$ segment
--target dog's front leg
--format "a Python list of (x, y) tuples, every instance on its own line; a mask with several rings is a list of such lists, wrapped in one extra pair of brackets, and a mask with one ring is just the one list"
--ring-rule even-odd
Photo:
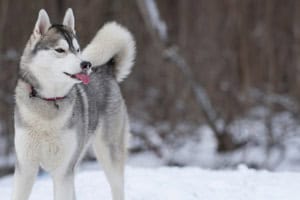
[(36, 144), (23, 128), (19, 128), (17, 125), (15, 128), (15, 143), (16, 157), (17, 159), (15, 167), (14, 179), (14, 183), (12, 196), (12, 200), (27, 200), (31, 192), (33, 184), (39, 168), (39, 163), (37, 157), (38, 149)]
[(75, 196), (74, 181), (74, 174), (70, 174), (66, 175), (57, 175), (53, 176), (54, 186), (54, 194), (55, 200), (75, 200)]
[(12, 196), (12, 200), (26, 200), (28, 199), (31, 192), (35, 177), (36, 177), (38, 170), (38, 164), (33, 164), (35, 163), (21, 161), (19, 160), (15, 168), (14, 179), (14, 184)]

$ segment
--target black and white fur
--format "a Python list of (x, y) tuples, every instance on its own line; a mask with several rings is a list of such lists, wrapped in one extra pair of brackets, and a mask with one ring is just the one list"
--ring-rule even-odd
[[(21, 60), (19, 77), (15, 92), (16, 105), (15, 110), (15, 147), (17, 159), (14, 178), (13, 200), (28, 200), (32, 187), (40, 166), (51, 174), (54, 184), (54, 200), (75, 200), (74, 177), (75, 170), (89, 144), (93, 145), (97, 159), (100, 161), (110, 185), (113, 199), (124, 200), (124, 167), (126, 156), (126, 146), (129, 133), (129, 125), (126, 107), (119, 88), (118, 82), (122, 81), (130, 72), (135, 55), (135, 43), (131, 35), (126, 29), (115, 23), (106, 24), (97, 34), (85, 50), (81, 54), (75, 34), (75, 22), (72, 10), (68, 8), (63, 21), (63, 25), (51, 25), (49, 18), (45, 10), (40, 11), (34, 30), (26, 46)], [(81, 81), (66, 75), (80, 73), (84, 70), (80, 67), (83, 61), (88, 61), (92, 62), (92, 68), (84, 72), (90, 76), (90, 81), (89, 85), (83, 85)], [(48, 98), (55, 98), (64, 97), (53, 102), (44, 99)], [(39, 96), (30, 96), (33, 87)]]

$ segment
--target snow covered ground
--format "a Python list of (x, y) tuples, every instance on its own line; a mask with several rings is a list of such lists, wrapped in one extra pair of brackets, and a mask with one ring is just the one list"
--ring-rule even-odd
[[(205, 170), (198, 168), (142, 168), (128, 167), (126, 170), (126, 199), (129, 200), (300, 200), (300, 173), (282, 172), (273, 173), (273, 172), (251, 170), (245, 167), (241, 166), (237, 171), (217, 171)], [(111, 199), (110, 194), (110, 190), (102, 171), (89, 170), (80, 172), (77, 176), (76, 181), (76, 191), (78, 200), (102, 199), (107, 200)], [(31, 196), (31, 200), (52, 200), (52, 184), (48, 176), (40, 176), (35, 185)], [(11, 176), (0, 179), (0, 200), (9, 200), (11, 192), (12, 178)]]
[[(195, 124), (187, 122), (178, 123), (172, 126), (168, 121), (154, 124), (149, 124), (144, 121), (134, 118), (131, 124), (131, 131), (134, 135), (131, 138), (129, 147), (134, 152), (128, 158), (138, 165), (165, 166), (190, 166), (212, 169), (221, 169), (236, 168), (239, 164), (244, 164), (252, 168), (261, 169), (267, 169), (271, 171), (296, 171), (300, 172), (300, 118), (296, 115), (290, 112), (283, 111), (274, 113), (264, 106), (257, 106), (249, 110), (245, 116), (236, 119), (227, 125), (228, 132), (232, 135), (235, 141), (241, 143), (245, 142), (248, 144), (241, 148), (231, 152), (221, 153), (217, 151), (217, 141), (211, 128), (206, 124)], [(285, 102), (289, 102), (289, 99), (284, 98), (279, 100)], [(223, 128), (224, 122), (220, 121), (219, 126)], [(293, 108), (293, 101), (287, 103)]]

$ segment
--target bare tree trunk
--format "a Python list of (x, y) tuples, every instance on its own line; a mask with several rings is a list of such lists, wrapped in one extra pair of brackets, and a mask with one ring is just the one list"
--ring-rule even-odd
[[(267, 93), (268, 97), (273, 91), (273, 88), (275, 80), (274, 73), (274, 50), (272, 36), (272, 19), (273, 5), (273, 1), (271, 0), (267, 0), (269, 1), (266, 1), (266, 29), (266, 45), (268, 69), (268, 76), (267, 89)], [(274, 142), (272, 126), (272, 118), (273, 112), (272, 114), (273, 109), (273, 105), (270, 101), (269, 103), (268, 101), (267, 106), (270, 109), (269, 116), (267, 116), (267, 128), (269, 129), (267, 132), (269, 146), (273, 144)]]
[(56, 9), (57, 7), (59, 17), (62, 18), (64, 15), (65, 9), (64, 11), (65, 7), (65, 0), (56, 0)]
[(296, 71), (295, 75), (299, 78), (296, 78), (296, 89), (295, 93), (299, 95), (297, 96), (300, 96), (299, 85), (300, 87), (300, 55), (300, 15), (300, 1), (295, 1), (294, 10), (294, 17), (293, 22), (294, 20), (293, 27), (293, 36), (294, 42), (293, 40), (294, 46), (294, 50), (293, 48), (295, 64)]
[(2, 47), (1, 45), (3, 44), (2, 40), (3, 40), (4, 29), (6, 22), (7, 18), (7, 14), (8, 10), (9, 2), (8, 0), (2, 0), (1, 3), (2, 3), (1, 6), (1, 10), (0, 25), (0, 64), (1, 62), (1, 53)]
[(249, 58), (249, 51), (248, 53), (249, 47), (248, 40), (249, 30), (245, 27), (247, 27), (247, 22), (246, 24), (247, 19), (247, 15), (248, 1), (238, 1), (240, 0), (236, 1), (234, 7), (233, 5), (236, 14), (238, 34), (239, 39), (238, 46), (238, 61), (239, 73), (240, 71), (239, 77), (241, 85), (240, 87), (242, 92), (246, 92), (250, 84), (249, 75), (250, 75), (249, 70), (249, 63), (250, 65)]
[[(4, 56), (2, 53), (3, 36), (5, 31), (5, 25), (6, 25), (8, 9), (9, 5), (9, 1), (7, 0), (2, 0), (1, 8), (0, 27), (0, 66), (1, 66), (3, 62)], [(7, 124), (5, 124), (3, 128), (3, 135), (2, 136), (0, 132), (0, 137), (4, 138), (6, 140), (5, 145), (5, 150), (4, 154), (6, 155), (9, 153), (10, 141), (9, 132), (10, 134), (9, 128)], [(4, 88), (0, 88), (0, 103), (3, 102), (4, 104), (8, 104), (9, 103)], [(3, 120), (7, 122), (7, 118)], [(0, 155), (1, 157), (1, 152)]]

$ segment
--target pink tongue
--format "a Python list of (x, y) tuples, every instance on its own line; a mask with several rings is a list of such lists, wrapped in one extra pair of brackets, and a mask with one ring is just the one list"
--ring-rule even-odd
[(90, 81), (90, 77), (86, 74), (79, 73), (74, 75), (75, 77), (83, 82), (84, 85), (85, 83), (85, 85), (89, 83)]

